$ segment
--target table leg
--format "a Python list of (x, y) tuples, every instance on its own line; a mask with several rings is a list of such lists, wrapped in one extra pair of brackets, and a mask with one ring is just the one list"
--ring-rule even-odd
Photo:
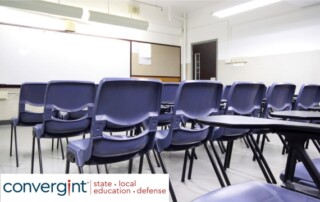
[(305, 141), (308, 139), (304, 138), (300, 138), (296, 136), (291, 137), (287, 136), (288, 146), (289, 146), (290, 154), (288, 157), (285, 173), (285, 180), (289, 181), (293, 180), (293, 178), (295, 170), (296, 162), (298, 159), (302, 161), (303, 164), (307, 170), (317, 187), (320, 192), (320, 174), (307, 153), (306, 152), (304, 147)]

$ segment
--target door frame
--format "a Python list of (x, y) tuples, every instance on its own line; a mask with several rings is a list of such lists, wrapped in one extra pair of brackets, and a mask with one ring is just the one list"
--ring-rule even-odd
[(216, 75), (215, 79), (218, 80), (218, 39), (211, 39), (209, 40), (201, 41), (193, 43), (191, 43), (191, 67), (192, 79), (195, 80), (195, 75), (194, 64), (195, 60), (194, 62), (194, 56), (193, 49), (195, 45), (198, 45), (212, 42), (216, 42)]

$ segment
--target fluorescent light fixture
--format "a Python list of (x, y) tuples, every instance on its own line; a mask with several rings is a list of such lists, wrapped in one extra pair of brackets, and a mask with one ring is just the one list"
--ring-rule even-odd
[(38, 12), (68, 17), (75, 18), (81, 18), (82, 16), (82, 8), (66, 5), (55, 3), (44, 1), (17, 1), (7, 0), (3, 1), (1, 0), (0, 2), (0, 6), (12, 7), (13, 8), (21, 9)]
[(241, 4), (233, 7), (229, 8), (216, 12), (212, 13), (212, 15), (218, 17), (218, 18), (222, 18), (230, 16), (244, 12), (255, 9), (261, 7), (276, 3), (281, 1), (283, 0), (253, 0), (246, 3)]
[(115, 25), (133, 28), (138, 29), (147, 30), (149, 25), (150, 24), (146, 21), (119, 16), (113, 15), (108, 14), (94, 11), (89, 11), (90, 13), (89, 21), (97, 22), (102, 23)]
[(60, 16), (74, 18), (79, 18), (79, 19), (102, 23), (115, 25), (133, 28), (138, 29), (147, 30), (149, 25), (150, 24), (146, 21), (119, 16), (93, 11), (89, 11), (86, 9), (81, 8), (67, 5), (44, 1), (34, 0), (36, 1), (23, 0), (19, 1), (13, 0), (0, 0), (0, 6), (4, 6), (13, 8), (26, 10), (43, 13)]

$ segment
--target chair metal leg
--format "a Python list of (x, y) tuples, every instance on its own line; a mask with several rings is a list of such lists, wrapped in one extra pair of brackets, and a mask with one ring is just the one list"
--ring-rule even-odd
[(259, 146), (261, 135), (261, 134), (257, 134), (256, 142)]
[(100, 175), (100, 172), (99, 165), (96, 165), (98, 175), (99, 173)]
[(228, 141), (227, 146), (226, 154), (225, 158), (224, 167), (226, 169), (230, 167), (231, 158), (233, 146), (234, 141), (233, 140), (229, 140), (231, 141)]
[(307, 140), (305, 144), (305, 149), (308, 149), (309, 148), (309, 144), (310, 140)]
[[(257, 134), (257, 136), (256, 141), (255, 141), (258, 146), (259, 146), (260, 140), (261, 138), (261, 147), (260, 148), (261, 154), (264, 146), (266, 133), (265, 135), (265, 133), (260, 133), (262, 134)], [(253, 157), (253, 161), (255, 161), (256, 160), (254, 155)]]
[(103, 164), (105, 165), (105, 170), (108, 175), (109, 172), (107, 166), (107, 164)]
[(153, 151), (154, 157), (158, 168), (159, 166), (160, 168), (160, 164), (155, 152), (154, 148), (152, 151)]
[(58, 142), (60, 142), (61, 151), (62, 155), (62, 160), (66, 159), (65, 158), (63, 146), (62, 140), (63, 139), (59, 138)]
[(224, 154), (226, 151), (226, 149), (222, 141), (217, 141), (218, 143), (218, 145), (222, 154)]
[[(177, 202), (177, 199), (173, 188), (171, 182), (170, 178), (169, 181), (169, 189), (171, 197), (173, 202)], [(160, 152), (157, 151), (156, 153), (157, 153), (160, 164), (163, 171), (163, 173), (167, 174), (168, 173), (164, 163), (161, 156)]]
[(261, 160), (256, 151), (254, 148), (254, 147), (248, 137), (246, 137), (250, 145), (250, 147), (255, 157), (255, 159), (257, 159), (258, 164), (265, 178), (268, 183), (271, 183), (271, 181), (261, 161)]
[(206, 143), (204, 143), (204, 146), (207, 153), (210, 161), (213, 167), (219, 182), (221, 187), (225, 187), (225, 183), (224, 183), (219, 171), (215, 162), (210, 152)]
[(181, 180), (181, 182), (184, 182), (185, 180), (185, 176), (187, 164), (188, 156), (189, 153), (188, 150), (185, 150), (185, 152), (183, 166)]
[(54, 149), (54, 138), (52, 138), (51, 150), (53, 151)]
[(265, 136), (267, 141), (270, 142), (270, 140), (266, 134)]
[(13, 127), (14, 127), (11, 123), (11, 131), (10, 144), (10, 154), (8, 155), (12, 156), (12, 151), (13, 137)]
[(194, 163), (195, 153), (195, 148), (192, 148), (190, 162), (189, 166), (188, 179), (190, 180), (192, 175), (193, 161)]
[(250, 147), (246, 139), (244, 137), (243, 139), (245, 143), (247, 148), (249, 148)]
[(250, 144), (250, 140), (253, 145), (253, 149), (257, 152), (257, 158), (258, 158), (257, 160), (261, 159), (262, 162), (264, 167), (265, 168), (268, 175), (271, 180), (272, 183), (275, 184), (277, 183), (275, 178), (274, 177), (274, 176), (266, 160), (263, 155), (259, 149), (258, 145), (252, 140), (254, 140), (252, 134), (249, 134), (248, 137), (248, 141)]
[(33, 138), (32, 143), (32, 148), (31, 163), (31, 174), (33, 174), (34, 170), (34, 162), (35, 148), (35, 140), (36, 138), (34, 134), (33, 133), (33, 137), (31, 138)]
[(129, 162), (128, 170), (128, 174), (131, 174), (132, 172), (133, 163), (133, 159), (130, 159)]
[(70, 162), (67, 158), (66, 160), (66, 166), (65, 173), (68, 174), (69, 174), (70, 166)]
[(80, 174), (83, 174), (84, 173), (83, 168), (82, 166), (78, 166), (78, 170)]
[(219, 157), (217, 152), (215, 148), (214, 149), (213, 141), (210, 141), (210, 144), (215, 156), (215, 158), (216, 158), (222, 174), (225, 180), (227, 186), (231, 185), (230, 181), (228, 177), (221, 161), (220, 157)]
[[(156, 173), (150, 158), (150, 156), (149, 152), (147, 153), (146, 154), (146, 155), (149, 167), (152, 174), (155, 174)], [(153, 151), (154, 153), (154, 150)]]
[(40, 143), (40, 139), (37, 138), (38, 151), (39, 161), (40, 173), (43, 174), (43, 170), (42, 157), (41, 147)]
[(19, 167), (18, 150), (17, 139), (17, 134), (16, 127), (14, 127), (14, 133), (15, 145), (15, 149), (16, 163), (16, 167)]
[(144, 155), (141, 155), (140, 157), (139, 166), (138, 173), (141, 174), (142, 173), (143, 165)]
[[(264, 134), (262, 139), (260, 151), (262, 152), (260, 153), (263, 153), (265, 142), (266, 139), (267, 141), (267, 137), (268, 138), (266, 134)], [(269, 141), (270, 141), (270, 140), (269, 139)]]
[(320, 146), (318, 142), (319, 141), (317, 141), (313, 139), (311, 140), (318, 151), (319, 153), (320, 151)]
[(171, 183), (171, 181), (169, 178), (169, 189), (172, 200), (172, 202), (177, 202), (177, 198), (176, 198), (174, 190)]
[(288, 148), (287, 144), (284, 138), (282, 137), (284, 136), (278, 135), (283, 145), (282, 155), (283, 153), (283, 156), (286, 152), (287, 154)]

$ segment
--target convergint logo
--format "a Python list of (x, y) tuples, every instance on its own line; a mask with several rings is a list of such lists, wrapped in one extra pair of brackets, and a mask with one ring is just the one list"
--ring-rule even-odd
[(32, 193), (37, 194), (44, 193), (51, 194), (55, 194), (59, 196), (69, 196), (75, 193), (79, 194), (82, 193), (88, 193), (88, 191), (90, 187), (90, 183), (83, 180), (78, 181), (74, 182), (69, 179), (68, 178), (67, 182), (7, 182), (3, 183), (2, 187), (2, 191), (6, 193), (21, 193), (25, 194)]
[(41, 202), (62, 202), (85, 201), (130, 201), (133, 199), (140, 202), (169, 202), (169, 176), (166, 174), (113, 174), (104, 175), (100, 174), (20, 174), (0, 174), (0, 202), (24, 201)]

